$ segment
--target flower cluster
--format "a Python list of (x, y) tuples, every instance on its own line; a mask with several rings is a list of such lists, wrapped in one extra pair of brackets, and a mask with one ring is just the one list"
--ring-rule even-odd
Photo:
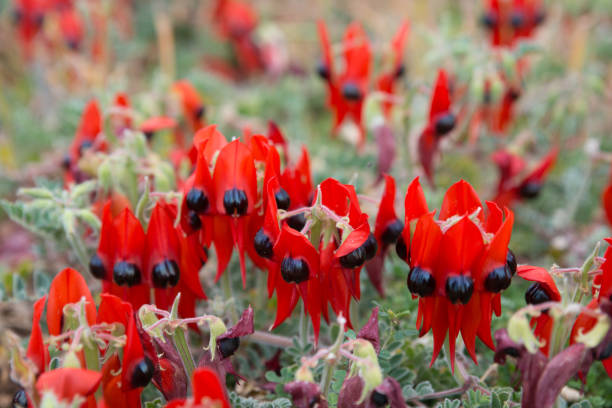
[[(363, 116), (364, 101), (370, 91), (370, 79), (372, 60), (372, 53), (369, 41), (365, 32), (359, 23), (353, 23), (346, 28), (342, 44), (342, 51), (344, 66), (343, 71), (339, 72), (335, 67), (334, 61), (335, 57), (325, 23), (319, 20), (318, 25), (319, 38), (321, 42), (323, 57), (317, 68), (318, 75), (326, 82), (328, 93), (328, 105), (334, 112), (335, 116), (333, 129), (335, 133), (346, 119), (351, 119), (359, 129), (359, 147), (363, 147), (366, 137)], [(404, 21), (392, 41), (392, 66), (385, 72), (381, 73), (375, 82), (375, 90), (381, 93), (383, 113), (389, 117), (395, 100), (395, 91), (397, 82), (402, 78), (405, 72), (403, 61), (404, 46), (409, 32), (409, 24)]]
[(490, 37), (490, 41), (493, 46), (512, 46), (521, 39), (528, 38), (532, 36), (536, 27), (540, 25), (545, 19), (545, 12), (541, 0), (489, 0), (487, 9), (483, 15), (481, 21), (482, 25), (489, 31)]
[(451, 363), (454, 368), (455, 340), (460, 332), (471, 358), (476, 362), (475, 343), (477, 335), (487, 346), (494, 348), (490, 330), (492, 313), (501, 314), (500, 292), (508, 287), (516, 270), (516, 259), (508, 248), (514, 219), (513, 213), (505, 207), (503, 211), (495, 203), (487, 202), (485, 208), (471, 186), (465, 181), (459, 181), (447, 190), (437, 220), (428, 209), (419, 181), (415, 179), (408, 188), (405, 200), (405, 225), (402, 236), (396, 245), (398, 254), (410, 267), (407, 283), (412, 294), (419, 299), (417, 326), (422, 336), (432, 329), (434, 338), (433, 362), (440, 351), (447, 333), (449, 337)]

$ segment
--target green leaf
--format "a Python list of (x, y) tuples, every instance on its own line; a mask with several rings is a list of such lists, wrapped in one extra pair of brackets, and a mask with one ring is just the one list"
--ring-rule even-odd
[(19, 300), (23, 300), (27, 299), (26, 283), (24, 279), (19, 275), (15, 273), (12, 280), (12, 292), (13, 298)]

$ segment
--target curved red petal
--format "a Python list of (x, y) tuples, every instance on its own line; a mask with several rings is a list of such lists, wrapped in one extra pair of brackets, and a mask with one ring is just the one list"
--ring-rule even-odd
[(548, 271), (544, 268), (528, 265), (520, 265), (517, 269), (517, 275), (526, 280), (531, 281), (537, 282), (543, 284), (548, 290), (548, 294), (551, 295), (551, 301), (561, 301), (561, 295), (552, 277)]
[(70, 401), (76, 396), (87, 396), (93, 393), (98, 387), (101, 381), (102, 377), (101, 373), (91, 370), (76, 368), (62, 367), (44, 373), (39, 376), (36, 384), (36, 388), (41, 395), (45, 391), (50, 391), (61, 400), (66, 401)]
[(429, 115), (429, 120), (431, 121), (439, 114), (445, 113), (449, 110), (451, 103), (449, 88), (449, 84), (446, 71), (440, 68), (432, 94)]
[(193, 397), (196, 403), (200, 403), (205, 398), (211, 399), (210, 402), (220, 402), (222, 408), (231, 408), (227, 398), (226, 391), (216, 372), (211, 369), (206, 367), (196, 369), (193, 373), (193, 377), (192, 381), (194, 393)]
[(36, 366), (38, 370), (38, 374), (44, 372), (49, 360), (49, 355), (48, 348), (44, 343), (40, 322), (41, 317), (43, 312), (46, 300), (46, 296), (43, 296), (34, 303), (33, 308), (33, 319), (31, 333), (26, 354), (26, 355)]
[[(457, 215), (461, 216), (473, 213), (476, 209), (481, 208), (482, 210), (482, 204), (477, 194), (471, 185), (464, 180), (460, 180), (454, 184), (446, 191), (440, 211), (439, 216), (440, 220), (445, 220), (450, 217)], [(482, 220), (484, 216), (481, 211), (478, 217)]]
[(64, 268), (53, 280), (49, 289), (49, 294), (47, 306), (47, 322), (49, 334), (56, 336), (62, 333), (63, 309), (65, 305), (75, 303), (85, 297), (85, 309), (87, 321), (91, 325), (95, 323), (96, 317), (96, 309), (95, 304), (86, 282), (82, 276), (75, 270), (71, 268)]

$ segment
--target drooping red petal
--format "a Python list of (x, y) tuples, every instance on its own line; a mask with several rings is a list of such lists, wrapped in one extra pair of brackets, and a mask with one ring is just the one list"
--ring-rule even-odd
[[(418, 219), (411, 245), (411, 266), (417, 266), (433, 271), (436, 262), (438, 257), (439, 249), (443, 234), (438, 225), (435, 221), (432, 214), (426, 214)], [(437, 275), (435, 280), (438, 280)]]
[(49, 355), (48, 348), (44, 343), (40, 322), (41, 317), (43, 312), (46, 300), (46, 296), (43, 296), (34, 303), (33, 308), (33, 319), (31, 333), (26, 355), (36, 366), (38, 370), (38, 374), (44, 372), (49, 361)]
[(334, 77), (334, 70), (333, 57), (331, 49), (331, 44), (327, 30), (327, 28), (324, 21), (320, 20), (317, 23), (317, 27), (318, 33), (322, 48), (323, 54), (323, 62), (326, 66), (330, 75), (330, 79)]
[(428, 181), (433, 185), (433, 162), (434, 156), (437, 151), (439, 141), (435, 136), (432, 129), (428, 125), (422, 132), (418, 140), (418, 154), (419, 160)]
[(140, 128), (141, 131), (146, 134), (148, 133), (152, 133), (163, 130), (172, 129), (177, 126), (177, 122), (173, 118), (164, 116), (157, 116), (147, 119), (141, 123)]
[(227, 213), (224, 207), (224, 194), (228, 191), (234, 189), (242, 190), (246, 195), (248, 202), (247, 214), (252, 213), (257, 202), (257, 181), (256, 172), (252, 156), (248, 148), (239, 140), (235, 140), (222, 148), (216, 161), (213, 177), (213, 181), (215, 194), (216, 209), (218, 213), (223, 214)]
[[(451, 186), (446, 193), (441, 207), (439, 216), (440, 220), (445, 220), (453, 216), (457, 215), (461, 216), (470, 214), (479, 208), (483, 209), (481, 202), (477, 194), (471, 185), (464, 180), (460, 180)], [(479, 217), (482, 221), (484, 215), (481, 210)]]
[(396, 192), (395, 185), (395, 179), (391, 176), (386, 174), (384, 175), (385, 181), (385, 187), (379, 206), (375, 224), (375, 231), (374, 233), (380, 244), (382, 235), (390, 223), (395, 222), (398, 218), (395, 211), (395, 196)]
[(541, 284), (547, 289), (547, 293), (551, 296), (551, 301), (561, 301), (561, 295), (552, 277), (548, 271), (544, 268), (528, 265), (520, 265), (517, 269), (517, 275), (526, 280), (531, 281), (537, 282)]
[(211, 368), (203, 367), (195, 370), (193, 374), (192, 384), (194, 393), (193, 398), (196, 403), (200, 403), (204, 398), (208, 398), (211, 403), (221, 403), (221, 408), (231, 408), (227, 397), (225, 388), (216, 373)]
[(101, 381), (102, 377), (101, 373), (91, 370), (76, 368), (61, 367), (44, 373), (39, 376), (36, 384), (36, 388), (41, 395), (46, 391), (51, 391), (59, 399), (63, 401), (71, 401), (77, 396), (87, 396), (95, 392)]
[(116, 257), (115, 262), (122, 261), (132, 262), (142, 269), (142, 257), (144, 253), (145, 245), (145, 233), (139, 220), (133, 214), (130, 209), (126, 208), (120, 213), (119, 217), (115, 220), (116, 240)]
[(156, 204), (152, 211), (146, 235), (145, 246), (145, 254), (144, 273), (145, 281), (152, 284), (152, 269), (159, 263), (168, 260), (180, 263), (180, 244), (178, 234), (174, 227), (174, 221), (173, 212), (164, 201), (160, 200)]
[(75, 270), (71, 268), (64, 268), (53, 280), (49, 289), (49, 295), (47, 305), (47, 322), (49, 334), (56, 336), (62, 333), (63, 313), (63, 309), (67, 304), (76, 303), (83, 298), (85, 298), (85, 311), (87, 320), (90, 325), (94, 324), (96, 319), (96, 309), (95, 304), (86, 282), (82, 276)]
[(429, 118), (431, 123), (437, 115), (445, 113), (450, 109), (451, 102), (449, 88), (449, 84), (446, 71), (442, 69), (439, 69), (433, 91), (430, 105)]

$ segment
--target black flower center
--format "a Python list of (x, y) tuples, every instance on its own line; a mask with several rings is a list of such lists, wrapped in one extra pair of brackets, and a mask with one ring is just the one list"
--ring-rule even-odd
[(374, 390), (371, 395), (370, 399), (373, 405), (377, 407), (384, 407), (388, 405), (388, 399), (386, 395), (376, 390)]
[(264, 258), (270, 259), (273, 254), (273, 244), (269, 236), (264, 232), (263, 228), (259, 229), (254, 238), (254, 246), (256, 253), (260, 256)]
[(551, 300), (550, 296), (544, 288), (539, 282), (535, 282), (530, 285), (525, 294), (525, 300), (527, 304), (531, 304), (535, 305), (547, 302)]
[(287, 219), (287, 223), (289, 227), (295, 230), (300, 231), (303, 229), (306, 223), (306, 218), (304, 214), (305, 213), (299, 213), (297, 214), (292, 216)]
[(516, 273), (517, 269), (517, 262), (515, 254), (509, 249), (508, 250), (506, 260), (506, 264), (508, 267), (513, 277)]
[(490, 292), (495, 293), (501, 292), (509, 287), (511, 282), (512, 274), (507, 264), (496, 268), (489, 272), (485, 279), (484, 284), (485, 289)]
[(411, 270), (408, 276), (407, 283), (409, 289), (411, 293), (415, 294), (421, 297), (429, 296), (433, 294), (436, 286), (435, 279), (432, 274), (428, 271), (415, 265)]
[(135, 365), (131, 377), (131, 385), (135, 388), (145, 387), (149, 383), (153, 376), (154, 372), (154, 366), (152, 362), (149, 358), (145, 357), (139, 363)]
[(178, 265), (175, 260), (165, 259), (165, 260), (155, 265), (152, 270), (152, 279), (154, 287), (163, 289), (164, 288), (177, 286), (180, 275), (180, 270)]
[(194, 117), (199, 120), (203, 118), (205, 114), (206, 110), (204, 106), (202, 104), (194, 109)]
[(435, 124), (435, 131), (437, 136), (443, 136), (450, 132), (455, 126), (456, 120), (455, 115), (449, 112), (442, 115), (437, 118)]
[(309, 269), (307, 263), (302, 259), (298, 258), (294, 258), (287, 256), (282, 260), (281, 265), (281, 275), (286, 282), (290, 283), (294, 283), (298, 284), (305, 281), (309, 279)]
[(497, 25), (498, 23), (498, 19), (496, 13), (492, 12), (487, 12), (481, 16), (481, 24), (486, 28), (490, 30), (494, 29)]
[(209, 206), (209, 202), (208, 198), (204, 192), (204, 191), (198, 188), (193, 188), (187, 193), (186, 200), (186, 204), (187, 208), (197, 213), (202, 213), (206, 211)]
[(27, 408), (28, 406), (28, 402), (26, 393), (23, 389), (19, 389), (14, 395), (12, 401), (12, 408)]
[(472, 278), (468, 276), (464, 275), (456, 275), (448, 278), (446, 282), (446, 294), (449, 300), (454, 304), (460, 302), (463, 304), (467, 304), (472, 296), (474, 290), (474, 286)]
[(396, 242), (401, 234), (404, 226), (402, 222), (398, 219), (394, 220), (394, 221), (387, 225), (381, 237), (384, 244), (390, 245)]
[(316, 71), (318, 75), (321, 79), (328, 80), (330, 79), (330, 75), (329, 66), (322, 61), (319, 61), (316, 67)]
[(115, 283), (121, 286), (126, 285), (131, 287), (140, 283), (141, 281), (141, 273), (137, 265), (124, 261), (120, 261), (115, 264), (113, 270), (113, 276)]
[(356, 83), (352, 82), (346, 82), (342, 87), (342, 94), (345, 99), (351, 101), (358, 101), (362, 98), (362, 94), (360, 89), (359, 88)]
[(218, 345), (219, 343), (219, 348), (222, 355), (225, 358), (232, 356), (238, 348), (240, 344), (240, 337), (229, 337), (225, 338), (219, 340)]
[(520, 186), (519, 192), (520, 196), (527, 199), (531, 199), (536, 198), (539, 194), (541, 190), (542, 184), (537, 181), (528, 181)]
[(103, 262), (101, 258), (96, 254), (94, 254), (91, 258), (89, 262), (89, 269), (91, 273), (95, 278), (100, 279), (104, 279), (106, 276), (106, 270)]
[(188, 222), (190, 227), (194, 230), (198, 230), (202, 227), (202, 223), (200, 218), (198, 214), (194, 211), (188, 211), (187, 216)]
[(287, 192), (282, 188), (280, 188), (275, 194), (275, 199), (278, 209), (287, 210), (289, 209), (290, 205), (290, 198)]
[(233, 188), (233, 189), (226, 191), (224, 195), (223, 202), (224, 208), (228, 216), (229, 215), (239, 215), (237, 216), (245, 215), (248, 209), (248, 199), (244, 190)]
[(399, 257), (406, 262), (408, 262), (408, 249), (405, 241), (403, 237), (401, 236), (400, 236), (397, 241), (395, 246), (396, 252), (398, 256)]

